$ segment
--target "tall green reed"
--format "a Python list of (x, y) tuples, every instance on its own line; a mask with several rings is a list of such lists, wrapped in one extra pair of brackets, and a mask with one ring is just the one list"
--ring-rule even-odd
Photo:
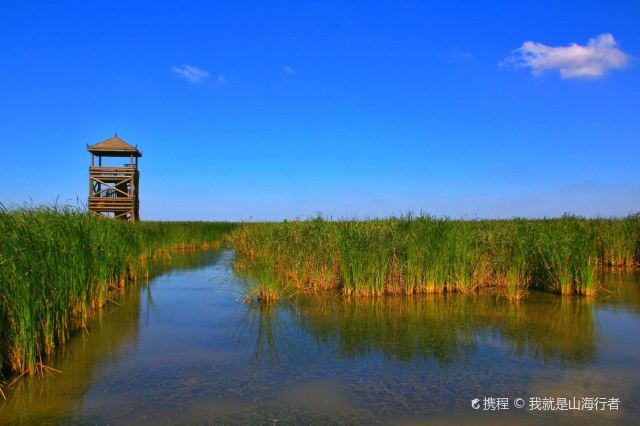
[[(599, 268), (621, 264), (631, 267), (640, 265), (640, 220), (637, 214), (621, 219), (586, 219), (568, 215), (557, 219), (469, 220), (455, 220), (409, 215), (404, 217), (359, 221), (350, 220), (328, 221), (321, 219), (276, 223), (245, 224), (231, 233), (229, 237), (239, 254), (239, 262), (250, 268), (252, 264), (271, 265), (273, 274), (280, 283), (289, 283), (309, 291), (338, 287), (345, 295), (366, 295), (456, 292), (470, 292), (482, 287), (500, 287), (511, 300), (520, 300), (530, 287), (567, 295), (592, 295), (597, 291)], [(277, 293), (277, 284), (271, 289)]]
[(91, 216), (71, 207), (45, 206), (32, 208), (0, 209), (0, 318), (0, 365), (4, 372), (33, 372), (39, 365), (42, 369), (42, 358), (64, 343), (73, 331), (86, 326), (91, 317), (108, 299), (108, 292), (144, 275), (152, 258), (169, 250), (220, 243), (223, 237), (234, 225), (225, 223), (143, 222), (134, 224)]

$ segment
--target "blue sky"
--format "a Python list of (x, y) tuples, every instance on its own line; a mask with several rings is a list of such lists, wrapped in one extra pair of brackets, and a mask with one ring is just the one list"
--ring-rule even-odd
[(0, 82), (0, 200), (3, 204), (83, 200), (87, 197), (89, 156), (84, 147), (117, 134), (141, 149), (141, 215), (143, 219), (253, 220), (304, 217), (320, 212), (335, 217), (367, 217), (422, 211), (455, 217), (555, 216), (567, 211), (583, 215), (623, 215), (640, 210), (640, 87), (640, 2), (604, 2), (444, 2), (172, 2), (49, 2), (10, 1), (2, 3)]

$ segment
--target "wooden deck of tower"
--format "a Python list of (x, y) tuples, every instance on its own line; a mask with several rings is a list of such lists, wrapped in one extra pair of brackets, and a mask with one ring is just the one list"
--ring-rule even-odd
[[(92, 154), (91, 165), (89, 169), (90, 185), (88, 204), (89, 211), (95, 214), (134, 222), (139, 220), (139, 180), (138, 159), (143, 155), (138, 149), (116, 136), (86, 148)], [(128, 163), (117, 165), (103, 165), (103, 158), (110, 158), (129, 159)]]

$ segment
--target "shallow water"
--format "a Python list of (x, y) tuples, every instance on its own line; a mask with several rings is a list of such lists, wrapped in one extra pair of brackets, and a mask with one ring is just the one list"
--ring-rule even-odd
[[(532, 292), (519, 304), (511, 304), (497, 293), (485, 292), (478, 296), (451, 295), (344, 299), (336, 295), (302, 297), (277, 305), (242, 304), (236, 275), (232, 271), (232, 251), (224, 251), (174, 254), (170, 263), (161, 264), (149, 286), (126, 291), (94, 321), (89, 331), (74, 338), (49, 364), (62, 373), (40, 378), (25, 378), (7, 392), (8, 402), (0, 402), (0, 423), (177, 424), (186, 423), (243, 424), (336, 424), (504, 423), (547, 424), (640, 424), (640, 274), (608, 273), (602, 281), (609, 290), (590, 300)], [(569, 398), (593, 397), (620, 398), (619, 410), (530, 411), (530, 397)], [(509, 410), (484, 411), (484, 397), (509, 398)], [(525, 408), (514, 408), (514, 398), (524, 398)], [(479, 397), (480, 408), (474, 411), (470, 402)]]

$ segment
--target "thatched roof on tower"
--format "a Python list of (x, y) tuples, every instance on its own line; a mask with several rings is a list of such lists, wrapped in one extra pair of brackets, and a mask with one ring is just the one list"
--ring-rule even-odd
[(120, 157), (128, 157), (132, 156), (137, 157), (142, 157), (142, 153), (137, 148), (137, 146), (133, 146), (121, 139), (116, 135), (113, 137), (93, 145), (87, 147), (88, 151), (95, 155), (101, 156)]

